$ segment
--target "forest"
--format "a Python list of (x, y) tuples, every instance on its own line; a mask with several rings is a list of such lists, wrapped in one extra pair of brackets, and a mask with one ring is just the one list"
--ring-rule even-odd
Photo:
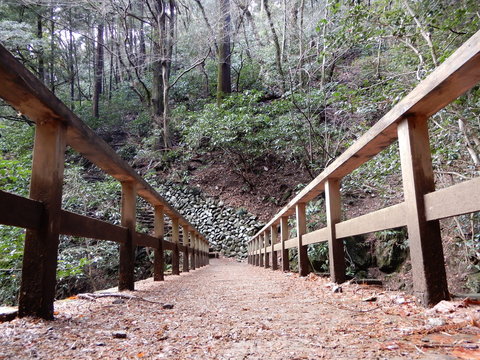
[[(165, 183), (193, 187), (235, 208), (254, 214), (264, 222), (328, 165), (480, 28), (480, 8), (477, 0), (85, 0), (0, 0), (0, 42), (155, 187), (165, 189)], [(436, 187), (441, 188), (480, 175), (480, 87), (476, 87), (430, 119), (430, 128)], [(60, 245), (57, 294), (64, 297), (82, 290), (113, 286), (118, 268), (117, 246), (92, 240), (64, 236)], [(77, 154), (68, 151), (62, 207), (118, 224), (119, 185)], [(344, 179), (341, 190), (351, 214), (361, 212), (363, 208), (384, 206), (398, 200), (401, 187), (400, 162), (397, 147), (391, 147)], [(24, 196), (28, 196), (34, 129), (32, 122), (0, 100), (0, 189)], [(465, 291), (480, 292), (480, 214), (474, 213), (442, 222), (450, 281)], [(17, 301), (25, 231), (0, 224), (0, 303), (13, 304)], [(325, 221), (320, 199), (309, 207), (309, 227)], [(397, 249), (407, 246), (402, 229), (374, 235), (394, 242)], [(142, 262), (137, 277), (151, 275), (151, 254), (140, 250), (137, 255)], [(325, 247), (313, 246), (308, 251), (313, 262), (325, 255)], [(350, 257), (350, 273), (359, 273), (358, 264)]]

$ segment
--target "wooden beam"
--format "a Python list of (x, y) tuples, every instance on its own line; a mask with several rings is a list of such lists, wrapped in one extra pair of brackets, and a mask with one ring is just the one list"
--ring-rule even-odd
[(134, 280), (135, 254), (136, 248), (135, 244), (136, 226), (136, 197), (135, 184), (132, 182), (122, 182), (121, 213), (121, 226), (128, 228), (128, 234), (125, 243), (120, 244), (119, 282), (118, 287), (119, 291), (128, 290), (134, 290)]
[(320, 243), (323, 242), (328, 241), (328, 236), (329, 232), (327, 227), (321, 229), (319, 229), (303, 235), (303, 239), (302, 241), (304, 245)]
[(284, 216), (280, 218), (280, 235), (281, 247), (282, 267), (282, 271), (290, 271), (289, 256), (289, 252), (287, 247), (286, 249), (285, 243), (288, 239), (289, 238), (288, 217)]
[(115, 225), (96, 219), (63, 210), (61, 210), (60, 233), (65, 235), (89, 238), (101, 240), (107, 240), (117, 242), (121, 244), (125, 244), (128, 236), (128, 229), (125, 227)]
[(285, 242), (285, 249), (287, 249), (294, 248), (298, 246), (298, 237), (294, 237), (296, 238), (292, 238), (286, 241)]
[(260, 267), (264, 267), (264, 262), (265, 256), (263, 252), (264, 246), (264, 239), (265, 233), (262, 233), (259, 237), (259, 242), (260, 260)]
[(148, 247), (153, 249), (157, 249), (158, 248), (158, 244), (159, 242), (157, 237), (151, 236), (147, 234), (143, 233), (136, 232), (134, 237), (135, 241), (135, 246), (139, 246)]
[(271, 246), (272, 270), (277, 270), (278, 268), (278, 264), (277, 253), (274, 248), (278, 240), (278, 227), (277, 225), (273, 225), (270, 230), (271, 238)]
[(182, 237), (184, 247), (183, 254), (183, 271), (185, 272), (189, 272), (189, 228), (187, 225), (183, 225), (182, 228), (183, 239)]
[(351, 219), (336, 224), (336, 234), (338, 239), (357, 235), (389, 229), (404, 226), (406, 225), (406, 220), (405, 207), (404, 203), (401, 203), (385, 208)]
[(154, 207), (154, 235), (158, 240), (158, 247), (154, 251), (154, 281), (164, 281), (164, 262), (165, 264), (164, 255), (164, 212), (164, 208), (161, 204)]
[(346, 271), (343, 241), (337, 239), (335, 227), (337, 223), (341, 221), (341, 206), (340, 183), (337, 179), (328, 179), (326, 183), (325, 192), (326, 196), (325, 201), (326, 207), (328, 236), (329, 258), (329, 264), (331, 282), (342, 283), (346, 280)]
[(175, 244), (169, 241), (166, 241), (164, 238), (163, 245), (164, 250), (168, 250), (173, 252), (176, 246)]
[(480, 211), (480, 177), (479, 177), (433, 192), (424, 195), (425, 208), (427, 221), (435, 220)]
[(410, 253), (412, 264), (413, 282), (415, 295), (421, 300), (424, 305), (432, 305), (442, 300), (449, 298), (439, 221), (426, 221), (424, 195), (435, 190), (433, 171), (431, 161), (427, 119), (419, 116), (407, 118), (400, 123), (398, 129), (400, 152), (405, 203), (405, 209), (409, 238)]
[(172, 243), (173, 241), (175, 247), (174, 248), (172, 256), (172, 275), (178, 275), (180, 274), (179, 263), (180, 262), (179, 257), (179, 219), (177, 218), (172, 218)]
[(32, 73), (0, 44), (0, 96), (20, 113), (27, 116), (38, 125), (45, 121), (53, 121), (66, 126), (66, 143), (105, 172), (121, 182), (131, 182), (135, 183), (137, 194), (154, 206), (163, 205), (165, 213), (170, 217), (178, 217), (181, 224), (194, 227), (184, 218), (161, 196), (125, 161), (104, 141), (62, 102)]
[(191, 230), (190, 233), (190, 259), (191, 269), (194, 270), (195, 270), (196, 266), (195, 261), (195, 231)]
[(425, 117), (430, 117), (477, 84), (480, 80), (480, 31), (478, 31), (424, 80), (419, 84), (402, 100), (396, 105), (362, 136), (298, 194), (261, 229), (257, 234), (262, 233), (283, 216), (287, 216), (292, 214), (297, 203), (310, 201), (323, 192), (326, 178), (341, 178), (350, 173), (355, 169), (359, 167), (393, 142), (397, 138), (396, 129), (398, 123), (407, 116), (416, 114)]
[(43, 203), (44, 209), (44, 215), (40, 222), (40, 226), (36, 229), (28, 229), (26, 232), (18, 313), (20, 317), (27, 316), (34, 316), (46, 319), (53, 319), (56, 278), (57, 258), (59, 239), (65, 150), (66, 146), (65, 139), (65, 126), (58, 122), (53, 121), (48, 117), (43, 117), (42, 121), (36, 126), (30, 192), (30, 198)]
[(307, 251), (307, 245), (303, 245), (303, 236), (306, 232), (306, 203), (298, 203), (296, 206), (296, 222), (297, 236), (298, 246), (297, 244), (298, 252), (298, 258), (299, 272), (300, 276), (307, 276), (310, 271), (310, 268)]
[(23, 228), (36, 229), (40, 228), (42, 218), (44, 215), (44, 207), (41, 202), (26, 198), (0, 190), (0, 224), (19, 227)]
[(265, 231), (263, 239), (264, 239), (264, 266), (265, 268), (269, 268), (270, 267), (269, 258), (270, 242), (269, 244), (270, 236), (270, 231), (268, 230), (266, 231)]

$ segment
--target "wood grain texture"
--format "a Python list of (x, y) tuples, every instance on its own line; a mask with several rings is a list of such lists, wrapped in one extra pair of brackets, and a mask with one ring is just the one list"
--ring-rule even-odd
[(95, 239), (113, 241), (122, 244), (126, 244), (128, 233), (128, 229), (125, 227), (111, 224), (100, 220), (85, 216), (62, 210), (61, 212), (60, 233), (66, 235), (90, 238)]
[(41, 202), (26, 198), (0, 190), (0, 202), (2, 210), (0, 212), (0, 224), (31, 229), (38, 229), (41, 225), (41, 221), (44, 215), (44, 207)]
[[(53, 303), (55, 295), (57, 259), (60, 228), (62, 194), (65, 150), (65, 125), (46, 118), (36, 126), (30, 189), (30, 198), (42, 203), (44, 207), (43, 216), (37, 229), (27, 229), (25, 237), (24, 255), (22, 269), (22, 279), (19, 297), (19, 316), (34, 316), (46, 319), (53, 319)], [(1, 211), (10, 211), (5, 208)]]

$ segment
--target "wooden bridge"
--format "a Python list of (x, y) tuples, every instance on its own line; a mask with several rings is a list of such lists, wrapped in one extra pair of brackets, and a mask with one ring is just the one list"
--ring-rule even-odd
[[(299, 274), (304, 277), (308, 272), (307, 245), (328, 241), (331, 280), (340, 283), (345, 280), (345, 265), (342, 239), (350, 236), (402, 226), (408, 226), (415, 292), (426, 306), (449, 297), (447, 286), (440, 233), (439, 219), (480, 210), (480, 177), (435, 192), (429, 144), (428, 118), (449, 104), (480, 81), (480, 32), (478, 32), (420, 84), (302, 191), (257, 234), (249, 242), (248, 263), (267, 267), (278, 268), (277, 260), (278, 252), (282, 254), (281, 270), (289, 271), (288, 249), (297, 247), (299, 256)], [(32, 315), (52, 319), (59, 234), (72, 235), (118, 242), (120, 246), (119, 290), (134, 290), (134, 250), (136, 246), (148, 246), (155, 250), (155, 280), (163, 280), (164, 249), (173, 251), (173, 274), (180, 273), (179, 254), (183, 252), (183, 271), (208, 265), (208, 241), (103, 141), (4, 48), (0, 46), (0, 97), (36, 123), (36, 130), (30, 193), (29, 200), (0, 190), (0, 224), (27, 228), (19, 305), (19, 316)], [(340, 180), (398, 139), (399, 143), (405, 201), (399, 204), (352, 219), (341, 221)], [(95, 219), (61, 210), (61, 203), (65, 152), (67, 144), (122, 184), (121, 227)], [(326, 196), (327, 227), (306, 233), (306, 204), (323, 192)], [(146, 200), (155, 209), (155, 237), (135, 232), (135, 207), (137, 195)], [(164, 240), (164, 214), (172, 221), (172, 243)], [(296, 216), (296, 237), (289, 239), (288, 218)]]

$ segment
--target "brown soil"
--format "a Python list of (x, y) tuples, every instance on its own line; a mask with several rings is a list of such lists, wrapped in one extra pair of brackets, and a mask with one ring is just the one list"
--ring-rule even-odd
[(223, 155), (216, 153), (201, 159), (203, 163), (208, 163), (208, 166), (202, 166), (194, 160), (189, 165), (192, 177), (190, 184), (201, 188), (207, 195), (217, 197), (222, 200), (230, 206), (245, 209), (258, 216), (261, 221), (267, 222), (294, 196), (296, 187), (302, 183), (307, 183), (312, 180), (303, 168), (293, 163), (284, 163), (280, 164), (272, 162), (256, 166), (254, 173), (244, 174), (245, 178), (231, 166), (232, 160), (225, 159)]
[[(411, 297), (399, 292), (389, 292), (377, 287), (343, 283), (342, 292), (334, 293), (328, 280), (312, 275), (303, 279), (294, 274), (255, 267), (229, 260), (215, 258), (211, 266), (178, 276), (168, 276), (165, 282), (141, 281), (136, 284), (137, 291), (131, 294), (156, 303), (133, 299), (117, 304), (119, 298), (102, 298), (95, 300), (72, 299), (55, 302), (56, 321), (46, 321), (27, 318), (0, 324), (0, 359), (164, 359), (429, 359), (480, 359), (479, 307), (465, 302), (445, 302), (435, 310), (427, 310), (416, 305)], [(125, 331), (126, 339), (113, 337), (114, 331)], [(160, 303), (173, 303), (173, 310), (164, 310)]]

